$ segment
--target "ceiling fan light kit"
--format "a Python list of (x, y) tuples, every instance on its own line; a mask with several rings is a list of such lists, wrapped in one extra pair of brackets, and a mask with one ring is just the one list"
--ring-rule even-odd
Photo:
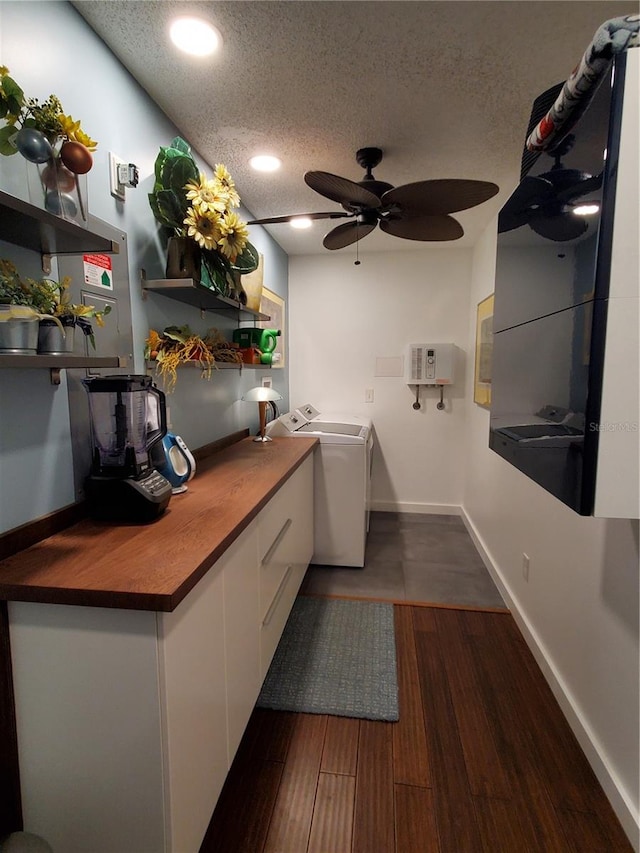
[(365, 171), (365, 177), (359, 183), (324, 171), (310, 171), (304, 174), (305, 183), (317, 193), (341, 205), (345, 212), (339, 211), (289, 215), (252, 220), (248, 224), (278, 224), (304, 218), (312, 220), (346, 218), (351, 221), (337, 225), (324, 237), (323, 246), (330, 250), (341, 249), (357, 242), (369, 234), (379, 225), (381, 230), (391, 236), (420, 241), (447, 241), (459, 239), (464, 233), (462, 226), (449, 214), (482, 204), (497, 194), (499, 189), (496, 184), (482, 181), (458, 179), (425, 180), (397, 187), (375, 178), (372, 170), (381, 162), (383, 154), (381, 148), (367, 147), (356, 151), (356, 161)]

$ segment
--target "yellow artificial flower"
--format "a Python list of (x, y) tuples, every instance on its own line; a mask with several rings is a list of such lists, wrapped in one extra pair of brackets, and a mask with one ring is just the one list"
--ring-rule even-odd
[(3, 65), (1, 66), (0, 67), (0, 78), (7, 76), (8, 76), (9, 72), (9, 68)]
[(75, 140), (75, 133), (80, 127), (80, 121), (74, 121), (72, 117), (63, 114), (59, 114), (58, 119), (62, 132), (69, 140)]
[(98, 143), (82, 130), (80, 121), (74, 121), (72, 117), (61, 114), (57, 117), (63, 134), (71, 141), (76, 141), (84, 145), (90, 151), (94, 151), (97, 147)]
[(74, 140), (82, 144), (90, 151), (95, 151), (98, 145), (98, 143), (94, 140), (80, 128), (76, 131)]
[(204, 213), (208, 211), (214, 211), (218, 213), (223, 213), (226, 209), (229, 199), (228, 195), (219, 182), (212, 180), (207, 180), (204, 174), (200, 173), (199, 181), (190, 181), (185, 188), (187, 191), (186, 197), (191, 202), (193, 207)]
[(217, 242), (221, 252), (234, 263), (237, 257), (244, 249), (248, 240), (248, 230), (244, 221), (239, 218), (236, 213), (227, 213), (220, 221), (220, 236)]
[(223, 192), (227, 194), (230, 206), (237, 207), (240, 205), (240, 198), (235, 188), (235, 184), (229, 172), (223, 164), (216, 164), (214, 175), (214, 180), (218, 182)]
[(201, 248), (208, 249), (214, 249), (221, 236), (220, 225), (220, 217), (213, 211), (202, 212), (200, 209), (192, 206), (184, 222), (187, 227), (187, 236), (192, 237), (198, 243)]

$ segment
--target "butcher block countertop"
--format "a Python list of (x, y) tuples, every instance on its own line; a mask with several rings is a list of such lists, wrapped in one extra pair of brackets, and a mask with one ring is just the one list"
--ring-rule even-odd
[(201, 461), (186, 493), (173, 496), (165, 513), (154, 523), (143, 525), (84, 520), (0, 562), (0, 599), (20, 601), (158, 611), (172, 611), (247, 526), (279, 488), (314, 449), (318, 439), (282, 437), (263, 444), (246, 438)]

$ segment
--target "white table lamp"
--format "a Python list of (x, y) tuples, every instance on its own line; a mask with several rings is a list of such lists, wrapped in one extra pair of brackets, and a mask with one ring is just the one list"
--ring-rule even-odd
[(265, 435), (266, 421), (266, 410), (267, 402), (279, 400), (283, 399), (282, 395), (272, 388), (267, 386), (256, 386), (245, 392), (241, 398), (242, 401), (253, 402), (258, 402), (259, 406), (260, 431), (253, 441), (260, 442), (271, 441), (270, 437)]

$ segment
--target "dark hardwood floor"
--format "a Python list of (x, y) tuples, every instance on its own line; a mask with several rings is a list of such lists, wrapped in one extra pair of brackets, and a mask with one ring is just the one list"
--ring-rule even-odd
[(596, 853), (628, 853), (632, 848), (509, 613), (395, 605), (401, 721), (388, 723), (336, 717), (254, 710), (201, 849), (201, 853), (473, 853)]

